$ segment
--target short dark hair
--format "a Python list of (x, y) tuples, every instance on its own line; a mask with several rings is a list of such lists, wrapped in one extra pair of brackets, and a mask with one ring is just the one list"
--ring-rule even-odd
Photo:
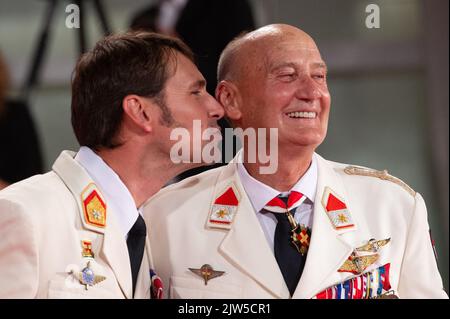
[(140, 96), (154, 98), (165, 114), (169, 110), (164, 110), (164, 90), (167, 79), (172, 75), (175, 64), (169, 62), (176, 61), (176, 53), (179, 52), (194, 62), (193, 52), (181, 40), (155, 33), (145, 32), (129, 32), (110, 36), (99, 41), (92, 50), (82, 55), (76, 65), (72, 79), (72, 125), (79, 144), (97, 150), (103, 148), (113, 148), (122, 144), (117, 139), (123, 116), (122, 100), (128, 95), (133, 94)]

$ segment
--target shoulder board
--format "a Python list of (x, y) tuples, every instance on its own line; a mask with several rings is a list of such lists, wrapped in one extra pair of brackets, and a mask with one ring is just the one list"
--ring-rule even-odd
[(354, 175), (367, 176), (376, 177), (380, 179), (390, 181), (400, 186), (404, 189), (410, 194), (414, 197), (416, 193), (411, 187), (401, 180), (400, 179), (389, 174), (387, 170), (380, 171), (372, 169), (365, 168), (353, 166), (347, 166), (344, 170), (345, 173), (349, 175)]

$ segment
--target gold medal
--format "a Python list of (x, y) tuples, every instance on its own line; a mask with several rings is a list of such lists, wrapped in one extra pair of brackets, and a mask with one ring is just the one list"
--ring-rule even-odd
[(91, 240), (83, 240), (81, 241), (82, 249), (82, 257), (93, 258), (94, 258), (94, 254), (92, 251), (92, 244)]

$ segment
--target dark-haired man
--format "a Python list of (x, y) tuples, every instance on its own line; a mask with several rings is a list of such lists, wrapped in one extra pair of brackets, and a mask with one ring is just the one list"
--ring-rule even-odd
[(51, 172), (33, 177), (13, 185), (0, 192), (0, 233), (2, 237), (0, 244), (0, 298), (148, 298), (153, 291), (156, 297), (161, 297), (161, 286), (151, 270), (152, 264), (145, 223), (140, 213), (140, 206), (172, 178), (184, 170), (203, 164), (175, 164), (170, 155), (172, 144), (170, 134), (173, 127), (181, 127), (192, 133), (194, 120), (200, 120), (202, 131), (217, 127), (217, 120), (223, 116), (223, 109), (205, 90), (205, 80), (194, 64), (190, 49), (177, 39), (150, 33), (127, 34), (110, 36), (98, 42), (94, 49), (81, 57), (77, 64), (72, 82), (72, 125), (81, 148), (77, 153), (64, 151), (56, 161)]

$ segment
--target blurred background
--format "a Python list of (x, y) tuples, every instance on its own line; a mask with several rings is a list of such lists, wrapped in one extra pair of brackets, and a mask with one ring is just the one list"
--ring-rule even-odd
[[(214, 13), (228, 24), (237, 24), (239, 18), (247, 21), (239, 27), (246, 29), (276, 22), (288, 23), (300, 27), (315, 39), (329, 68), (329, 88), (332, 95), (332, 109), (327, 139), (318, 152), (327, 159), (366, 166), (377, 169), (386, 169), (422, 194), (427, 204), (430, 224), (437, 251), (439, 267), (448, 292), (449, 260), (449, 9), (448, 0), (345, 0), (248, 0), (248, 7), (242, 7), (243, 0), (237, 0), (237, 17), (226, 10)], [(78, 146), (70, 124), (70, 85), (71, 73), (80, 50), (80, 31), (66, 27), (66, 6), (79, 1), (25, 0), (0, 0), (0, 51), (9, 73), (9, 81), (0, 79), (0, 185), (20, 179), (39, 171), (47, 171), (63, 149), (77, 150)], [(106, 19), (109, 32), (125, 31), (142, 17), (154, 18), (156, 1), (142, 0), (127, 1), (115, 0), (102, 0), (103, 21), (96, 12), (95, 1), (84, 0), (82, 8), (84, 49), (89, 49), (102, 37)], [(48, 42), (40, 64), (40, 71), (35, 74), (31, 71), (43, 29), (48, 24)], [(380, 10), (380, 28), (366, 28), (366, 6), (376, 4)], [(13, 177), (10, 167), (15, 165), (22, 168)], [(53, 19), (49, 19), (53, 2)], [(16, 129), (14, 137), (6, 136)], [(243, 12), (247, 13), (243, 18), (238, 14)], [(7, 97), (2, 96), (2, 90), (7, 93)], [(17, 165), (27, 159), (28, 163)], [(214, 3), (220, 0), (207, 0)], [(195, 9), (201, 12), (202, 6)]]

